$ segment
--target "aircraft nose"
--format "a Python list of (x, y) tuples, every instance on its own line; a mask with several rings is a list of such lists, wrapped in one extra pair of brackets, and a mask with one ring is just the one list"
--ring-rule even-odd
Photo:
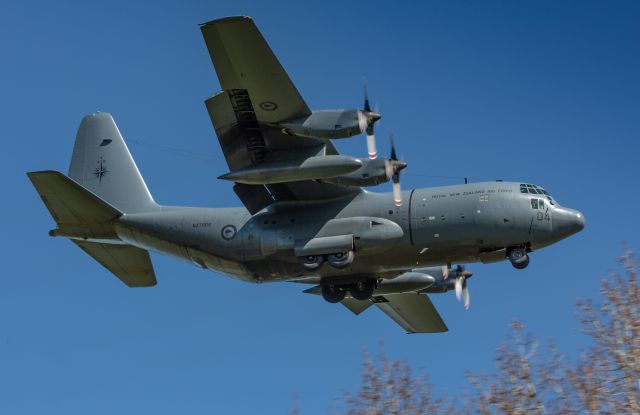
[(554, 212), (553, 219), (553, 229), (559, 236), (566, 237), (581, 231), (585, 226), (585, 219), (583, 214), (579, 210), (564, 208), (559, 208)]

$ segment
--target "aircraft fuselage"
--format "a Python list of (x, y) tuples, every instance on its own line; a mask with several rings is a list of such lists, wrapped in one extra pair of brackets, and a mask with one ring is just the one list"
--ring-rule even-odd
[[(122, 215), (115, 227), (120, 239), (125, 243), (185, 259), (203, 268), (219, 271), (247, 281), (260, 282), (303, 279), (307, 277), (338, 278), (357, 275), (396, 276), (398, 272), (422, 267), (455, 263), (494, 262), (506, 259), (506, 250), (512, 247), (522, 247), (529, 251), (545, 247), (583, 229), (584, 219), (580, 212), (551, 203), (548, 195), (521, 193), (520, 183), (495, 181), (442, 187), (416, 189), (404, 192), (405, 203), (399, 207), (394, 206), (392, 193), (361, 192), (354, 197), (318, 203), (294, 203), (275, 205), (253, 216), (243, 208), (198, 208), (164, 207), (159, 212)], [(338, 269), (325, 264), (317, 270), (309, 271), (302, 269), (294, 252), (302, 241), (312, 240), (323, 232), (330, 242), (343, 240), (342, 235), (353, 235), (355, 260), (346, 268)], [(373, 229), (355, 230), (363, 224)], [(327, 223), (337, 224), (327, 231)], [(378, 225), (383, 232), (373, 233)]]

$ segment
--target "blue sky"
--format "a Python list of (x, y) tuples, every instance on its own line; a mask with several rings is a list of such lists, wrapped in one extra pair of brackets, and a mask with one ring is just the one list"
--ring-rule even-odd
[[(22, 2), (2, 2), (0, 17), (0, 107), (4, 145), (0, 157), (0, 171), (8, 187), (0, 209), (4, 220), (0, 245), (4, 265), (0, 287), (0, 413), (102, 414), (121, 413), (287, 413), (297, 393), (303, 414), (325, 414), (344, 390), (358, 386), (363, 349), (377, 352), (381, 341), (390, 357), (404, 357), (416, 368), (425, 368), (439, 391), (455, 393), (464, 386), (464, 370), (491, 371), (496, 346), (505, 339), (510, 319), (517, 317), (542, 338), (554, 337), (562, 351), (575, 355), (584, 341), (574, 316), (575, 298), (596, 296), (600, 279), (608, 274), (624, 243), (639, 247), (637, 161), (640, 148), (640, 5), (636, 2), (419, 2), (371, 3), (327, 1), (310, 3), (246, 1), (220, 2)], [(317, 109), (361, 106), (363, 77), (383, 115), (379, 130), (379, 152), (388, 153), (386, 135), (393, 130), (399, 151), (410, 165), (403, 177), (403, 188), (434, 186), (460, 182), (465, 175), (473, 181), (500, 179), (530, 182), (545, 186), (561, 204), (584, 211), (588, 227), (576, 236), (532, 255), (530, 267), (518, 272), (508, 264), (470, 265), (472, 306), (466, 313), (452, 294), (431, 296), (451, 331), (442, 335), (407, 335), (377, 309), (356, 317), (346, 310), (301, 293), (303, 287), (293, 284), (250, 285), (158, 255), (152, 256), (160, 284), (153, 289), (129, 290), (70, 242), (46, 236), (54, 223), (23, 173), (43, 169), (67, 170), (76, 130), (82, 116), (97, 110), (112, 112), (156, 200), (164, 204), (221, 207), (239, 205), (229, 184), (215, 179), (227, 170), (202, 100), (220, 89), (197, 23), (237, 13), (253, 17), (310, 106)], [(365, 156), (364, 136), (337, 143), (343, 153)]]

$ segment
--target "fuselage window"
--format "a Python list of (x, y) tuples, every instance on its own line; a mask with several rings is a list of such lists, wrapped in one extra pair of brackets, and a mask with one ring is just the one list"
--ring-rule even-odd
[(531, 207), (534, 209), (538, 209), (538, 199), (531, 199)]
[(544, 209), (545, 208), (545, 204), (543, 199), (539, 199), (539, 207), (540, 209)]

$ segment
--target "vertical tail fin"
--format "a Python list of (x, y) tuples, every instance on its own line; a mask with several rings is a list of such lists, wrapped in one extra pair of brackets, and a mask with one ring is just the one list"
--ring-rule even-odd
[(75, 144), (69, 170), (69, 177), (123, 212), (132, 213), (155, 210), (157, 207), (133, 159), (115, 122), (110, 114), (98, 112), (83, 118), (77, 133)]

